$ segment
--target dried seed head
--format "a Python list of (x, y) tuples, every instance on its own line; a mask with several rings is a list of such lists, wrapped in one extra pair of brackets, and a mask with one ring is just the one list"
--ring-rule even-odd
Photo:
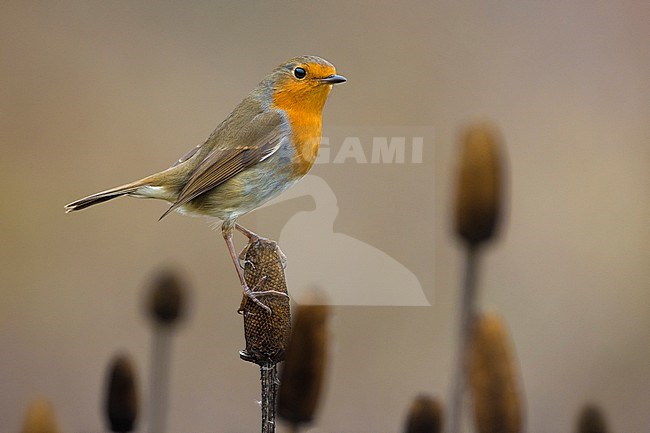
[(59, 433), (60, 431), (58, 427), (54, 410), (49, 400), (43, 397), (38, 397), (31, 402), (26, 411), (23, 426), (21, 432), (24, 433)]
[(474, 413), (478, 433), (520, 433), (522, 429), (522, 408), (517, 381), (517, 371), (516, 364), (510, 344), (505, 325), (497, 314), (484, 314), (477, 317), (474, 326), (474, 331), (469, 350), (469, 383), (471, 388), (474, 405)]
[(109, 367), (107, 382), (107, 388), (105, 406), (106, 414), (110, 429), (114, 432), (128, 432), (133, 430), (138, 414), (138, 395), (136, 387), (135, 371), (130, 358), (125, 355), (119, 355), (114, 358)]
[(442, 407), (440, 401), (428, 395), (419, 395), (413, 402), (408, 413), (405, 430), (405, 433), (438, 433), (442, 431)]
[(578, 420), (577, 433), (608, 433), (607, 425), (603, 414), (599, 407), (593, 404), (587, 404), (582, 410)]
[(313, 420), (321, 392), (326, 361), (328, 337), (326, 323), (330, 308), (322, 301), (316, 301), (310, 299), (307, 304), (298, 305), (290, 342), (280, 380), (278, 414), (285, 420), (293, 424), (307, 423)]
[(500, 135), (495, 128), (485, 124), (476, 124), (469, 127), (463, 137), (462, 148), (460, 154), (456, 200), (455, 228), (458, 235), (470, 245), (476, 245), (490, 239), (497, 230), (501, 212), (502, 200), (502, 179), (501, 142)]
[(186, 300), (186, 291), (181, 279), (177, 273), (170, 270), (164, 270), (155, 276), (151, 288), (148, 306), (149, 312), (154, 321), (161, 325), (170, 326), (183, 316)]
[[(247, 298), (243, 307), (244, 329), (246, 344), (246, 349), (241, 352), (241, 358), (262, 365), (275, 364), (283, 360), (289, 341), (291, 330), (290, 302), (288, 298), (278, 295), (268, 295), (258, 299), (265, 305), (271, 309), (271, 314), (266, 310)], [(287, 287), (284, 272), (283, 260), (276, 242), (261, 238), (246, 247), (244, 275), (248, 285), (253, 292), (271, 290), (287, 294)]]

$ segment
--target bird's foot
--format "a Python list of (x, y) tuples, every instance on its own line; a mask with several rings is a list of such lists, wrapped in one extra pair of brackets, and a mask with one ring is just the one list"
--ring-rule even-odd
[(280, 248), (277, 242), (267, 238), (262, 237), (258, 235), (253, 235), (255, 236), (249, 237), (249, 241), (244, 247), (241, 251), (238, 256), (238, 263), (241, 269), (245, 269), (245, 265), (250, 264), (254, 270), (255, 268), (254, 263), (246, 259), (247, 254), (250, 248), (255, 242), (260, 241), (267, 243), (273, 243), (275, 246), (277, 254), (280, 259), (281, 263), (283, 269), (286, 269), (287, 261), (287, 257)]
[(260, 240), (264, 241), (268, 241), (268, 239), (257, 236), (250, 238), (248, 242), (241, 251), (238, 256), (238, 262), (241, 269), (245, 269), (245, 266), (247, 263), (251, 265), (254, 270), (256, 265), (251, 261), (246, 259), (249, 250), (254, 243)]
[(242, 288), (243, 290), (243, 296), (242, 301), (238, 310), (238, 313), (243, 313), (245, 305), (249, 299), (258, 306), (266, 311), (270, 316), (272, 312), (271, 308), (264, 304), (258, 297), (275, 295), (273, 296), (282, 296), (288, 299), (289, 297), (287, 293), (282, 292), (274, 290), (258, 291), (266, 282), (268, 276), (263, 276), (253, 289), (249, 288), (247, 284), (244, 284)]
[(252, 243), (256, 241), (261, 238), (258, 234), (255, 233), (245, 228), (239, 224), (235, 222), (235, 228), (249, 239), (249, 243)]
[(252, 260), (245, 259), (252, 243), (249, 242), (242, 250), (240, 253), (237, 258), (238, 260), (238, 264), (241, 269), (245, 269), (246, 264), (249, 264), (254, 271), (256, 267)]

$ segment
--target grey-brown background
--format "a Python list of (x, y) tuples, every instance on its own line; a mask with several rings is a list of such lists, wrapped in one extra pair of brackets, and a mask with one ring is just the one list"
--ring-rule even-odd
[[(173, 216), (156, 223), (164, 204), (125, 199), (74, 215), (64, 215), (62, 205), (83, 195), (157, 171), (198, 143), (272, 67), (290, 57), (309, 52), (333, 61), (350, 82), (334, 89), (324, 115), (326, 126), (434, 126), (436, 144), (425, 149), (425, 165), (416, 167), (341, 165), (329, 182), (338, 199), (339, 213), (335, 228), (388, 252), (419, 276), (432, 307), (338, 307), (334, 309), (329, 379), (316, 432), (397, 432), (409, 400), (421, 390), (447, 395), (456, 318), (453, 314), (462, 262), (461, 250), (448, 231), (457, 128), (470, 118), (487, 116), (497, 120), (506, 137), (510, 170), (510, 210), (502, 236), (483, 262), (481, 303), (504, 314), (516, 343), (527, 400), (527, 430), (535, 433), (571, 431), (575, 412), (586, 399), (604, 405), (616, 432), (648, 432), (650, 379), (650, 175), (650, 9), (646, 1), (360, 2), (3, 2), (0, 8), (0, 123), (2, 190), (0, 228), (2, 276), (0, 286), (0, 431), (18, 431), (26, 402), (39, 392), (53, 399), (65, 432), (100, 431), (100, 400), (105, 364), (119, 348), (134, 354), (145, 386), (151, 333), (141, 312), (143, 288), (155, 268), (169, 262), (183, 269), (192, 285), (192, 313), (174, 341), (170, 432), (236, 432), (257, 430), (258, 371), (237, 358), (243, 345), (237, 281), (220, 236), (200, 220)], [(263, 233), (271, 228), (263, 213), (247, 216), (242, 222)], [(408, 174), (425, 166), (431, 169), (436, 188)], [(277, 219), (283, 209), (267, 209), (266, 216)], [(306, 242), (303, 254), (318, 246)]]

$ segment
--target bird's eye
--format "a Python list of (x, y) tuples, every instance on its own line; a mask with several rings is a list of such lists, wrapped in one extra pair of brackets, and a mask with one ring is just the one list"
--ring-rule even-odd
[(306, 75), (306, 70), (300, 67), (298, 67), (294, 69), (294, 76), (299, 79), (303, 79)]

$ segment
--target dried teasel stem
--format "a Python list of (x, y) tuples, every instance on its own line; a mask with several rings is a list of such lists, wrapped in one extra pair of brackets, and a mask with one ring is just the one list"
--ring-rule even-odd
[(261, 433), (274, 433), (276, 424), (276, 402), (279, 382), (278, 378), (277, 363), (268, 363), (266, 364), (260, 364), (261, 397), (262, 397), (260, 404), (262, 412), (261, 417)]
[(166, 433), (169, 372), (171, 356), (171, 333), (174, 327), (184, 315), (187, 295), (185, 285), (178, 273), (167, 268), (156, 275), (151, 286), (148, 302), (148, 311), (154, 327), (153, 332), (149, 394), (148, 427), (151, 433)]
[(455, 209), (455, 231), (466, 247), (466, 256), (463, 285), (461, 294), (459, 336), (455, 367), (453, 376), (449, 431), (453, 433), (459, 432), (461, 423), (466, 371), (466, 355), (471, 323), (475, 314), (475, 300), (477, 288), (478, 247), (493, 238), (497, 230), (502, 208), (502, 168), (500, 146), (500, 135), (494, 127), (484, 123), (477, 123), (467, 128), (462, 140), (459, 162)]
[(517, 379), (518, 375), (514, 351), (511, 346), (506, 327), (498, 314), (493, 313), (479, 315), (472, 326), (472, 337), (469, 352), (469, 382), (474, 405), (474, 416), (478, 433), (520, 433), (522, 429), (522, 413), (523, 409)]
[[(277, 363), (283, 360), (289, 341), (291, 329), (290, 303), (288, 298), (275, 294), (262, 297), (262, 302), (271, 309), (271, 316), (264, 308), (246, 298), (242, 308), (246, 347), (240, 354), (241, 359), (260, 365), (261, 395), (261, 433), (275, 433), (276, 401), (278, 390)], [(275, 242), (264, 238), (258, 238), (249, 244), (243, 252), (244, 258), (244, 275), (248, 285), (254, 292), (271, 290), (287, 294), (287, 288), (284, 272), (283, 256)]]
[(476, 278), (478, 271), (478, 256), (476, 248), (471, 248), (467, 250), (463, 285), (461, 294), (460, 319), (457, 356), (454, 368), (451, 403), (450, 404), (450, 417), (449, 432), (454, 433), (459, 432), (462, 419), (462, 412), (466, 382), (467, 353), (469, 342), (469, 337), (471, 330), (471, 324), (475, 316), (475, 304)]
[(127, 355), (118, 355), (112, 361), (109, 366), (107, 381), (107, 388), (105, 404), (105, 411), (110, 430), (114, 432), (123, 433), (133, 431), (136, 423), (139, 409), (138, 396), (136, 385), (135, 369), (131, 360)]
[(26, 411), (21, 433), (60, 433), (52, 404), (45, 397), (38, 397), (31, 402)]
[(320, 294), (314, 294), (312, 299), (306, 300), (297, 309), (291, 339), (287, 353), (285, 363), (281, 372), (278, 411), (280, 417), (293, 426), (295, 432), (300, 425), (311, 422), (314, 418), (321, 392), (325, 368), (328, 337), (326, 322), (329, 312), (329, 308)]

